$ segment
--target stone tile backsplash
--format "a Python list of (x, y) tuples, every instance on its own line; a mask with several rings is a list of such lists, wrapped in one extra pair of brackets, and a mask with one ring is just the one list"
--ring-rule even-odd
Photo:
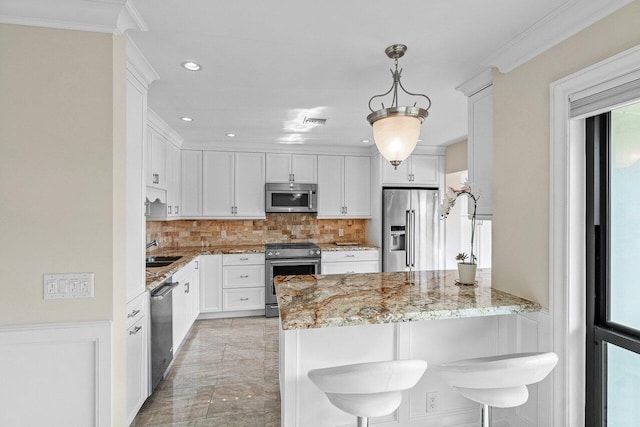
[[(161, 246), (170, 247), (202, 247), (235, 244), (249, 245), (254, 244), (293, 242), (300, 241), (310, 241), (316, 243), (351, 242), (366, 242), (366, 230), (369, 220), (361, 219), (318, 219), (314, 216), (306, 214), (267, 214), (265, 220), (186, 220), (164, 221), (148, 221), (146, 229), (147, 241), (158, 240)], [(343, 230), (344, 235), (339, 237), (339, 229)], [(222, 231), (226, 231), (226, 238), (222, 237)]]

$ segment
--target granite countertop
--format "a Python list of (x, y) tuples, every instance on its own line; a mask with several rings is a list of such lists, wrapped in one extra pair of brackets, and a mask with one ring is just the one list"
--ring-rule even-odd
[(491, 288), (491, 269), (480, 269), (477, 276), (478, 285), (456, 285), (457, 270), (437, 271), (398, 272), (340, 275), (279, 276), (275, 279), (282, 329), (287, 330), (402, 322), (519, 313), (540, 311), (541, 306), (537, 303)]
[(355, 245), (338, 245), (334, 243), (322, 243), (318, 245), (322, 251), (348, 251), (371, 250), (377, 250), (380, 249), (376, 246), (365, 243), (358, 243)]

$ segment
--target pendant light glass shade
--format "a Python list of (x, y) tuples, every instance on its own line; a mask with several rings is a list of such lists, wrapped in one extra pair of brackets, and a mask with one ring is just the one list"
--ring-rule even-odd
[[(369, 101), (369, 108), (371, 112), (367, 117), (367, 121), (372, 125), (374, 140), (379, 151), (383, 157), (396, 167), (410, 155), (416, 147), (420, 134), (420, 129), (423, 121), (428, 115), (428, 111), (431, 105), (431, 101), (427, 95), (408, 92), (401, 83), (401, 76), (402, 70), (398, 70), (398, 58), (402, 57), (408, 48), (404, 45), (396, 44), (388, 47), (385, 52), (389, 58), (394, 59), (395, 70), (391, 70), (393, 81), (391, 88), (385, 93), (373, 96)], [(410, 96), (423, 97), (427, 102), (426, 108), (417, 107), (415, 103), (411, 106), (398, 106), (398, 88)], [(371, 104), (374, 99), (384, 97), (392, 93), (391, 107), (385, 108), (382, 103), (382, 109), (374, 111)]]
[(398, 164), (406, 159), (416, 147), (420, 132), (421, 122), (420, 118), (409, 116), (392, 116), (377, 121), (373, 123), (373, 134), (376, 146), (383, 157), (394, 165)]

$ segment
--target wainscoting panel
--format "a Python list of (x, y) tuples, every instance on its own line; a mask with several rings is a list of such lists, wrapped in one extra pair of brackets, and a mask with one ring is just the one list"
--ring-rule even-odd
[(0, 328), (0, 426), (87, 426), (106, 427), (111, 425), (111, 321), (89, 323), (38, 325)]

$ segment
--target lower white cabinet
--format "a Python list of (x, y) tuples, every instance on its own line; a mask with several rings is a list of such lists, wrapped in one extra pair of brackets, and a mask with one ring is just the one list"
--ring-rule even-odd
[(265, 261), (264, 254), (224, 254), (222, 272), (223, 270), (222, 291), (223, 311), (255, 310), (264, 309), (265, 305)]
[(222, 311), (222, 255), (201, 255), (199, 264), (200, 280), (200, 313), (213, 313)]
[(200, 306), (199, 299), (199, 271), (198, 269), (199, 259), (197, 258), (173, 275), (173, 281), (179, 284), (172, 290), (172, 323), (173, 343), (174, 357), (185, 337), (199, 313)]
[(355, 250), (333, 251), (324, 251), (322, 254), (322, 274), (344, 274), (367, 273), (375, 273), (380, 271), (379, 260), (379, 251), (375, 249), (369, 250)]
[(148, 396), (148, 378), (149, 362), (148, 353), (149, 331), (149, 318), (148, 314), (149, 300), (149, 292), (143, 292), (142, 294), (131, 301), (127, 306), (126, 354), (126, 408), (127, 426), (131, 423)]

